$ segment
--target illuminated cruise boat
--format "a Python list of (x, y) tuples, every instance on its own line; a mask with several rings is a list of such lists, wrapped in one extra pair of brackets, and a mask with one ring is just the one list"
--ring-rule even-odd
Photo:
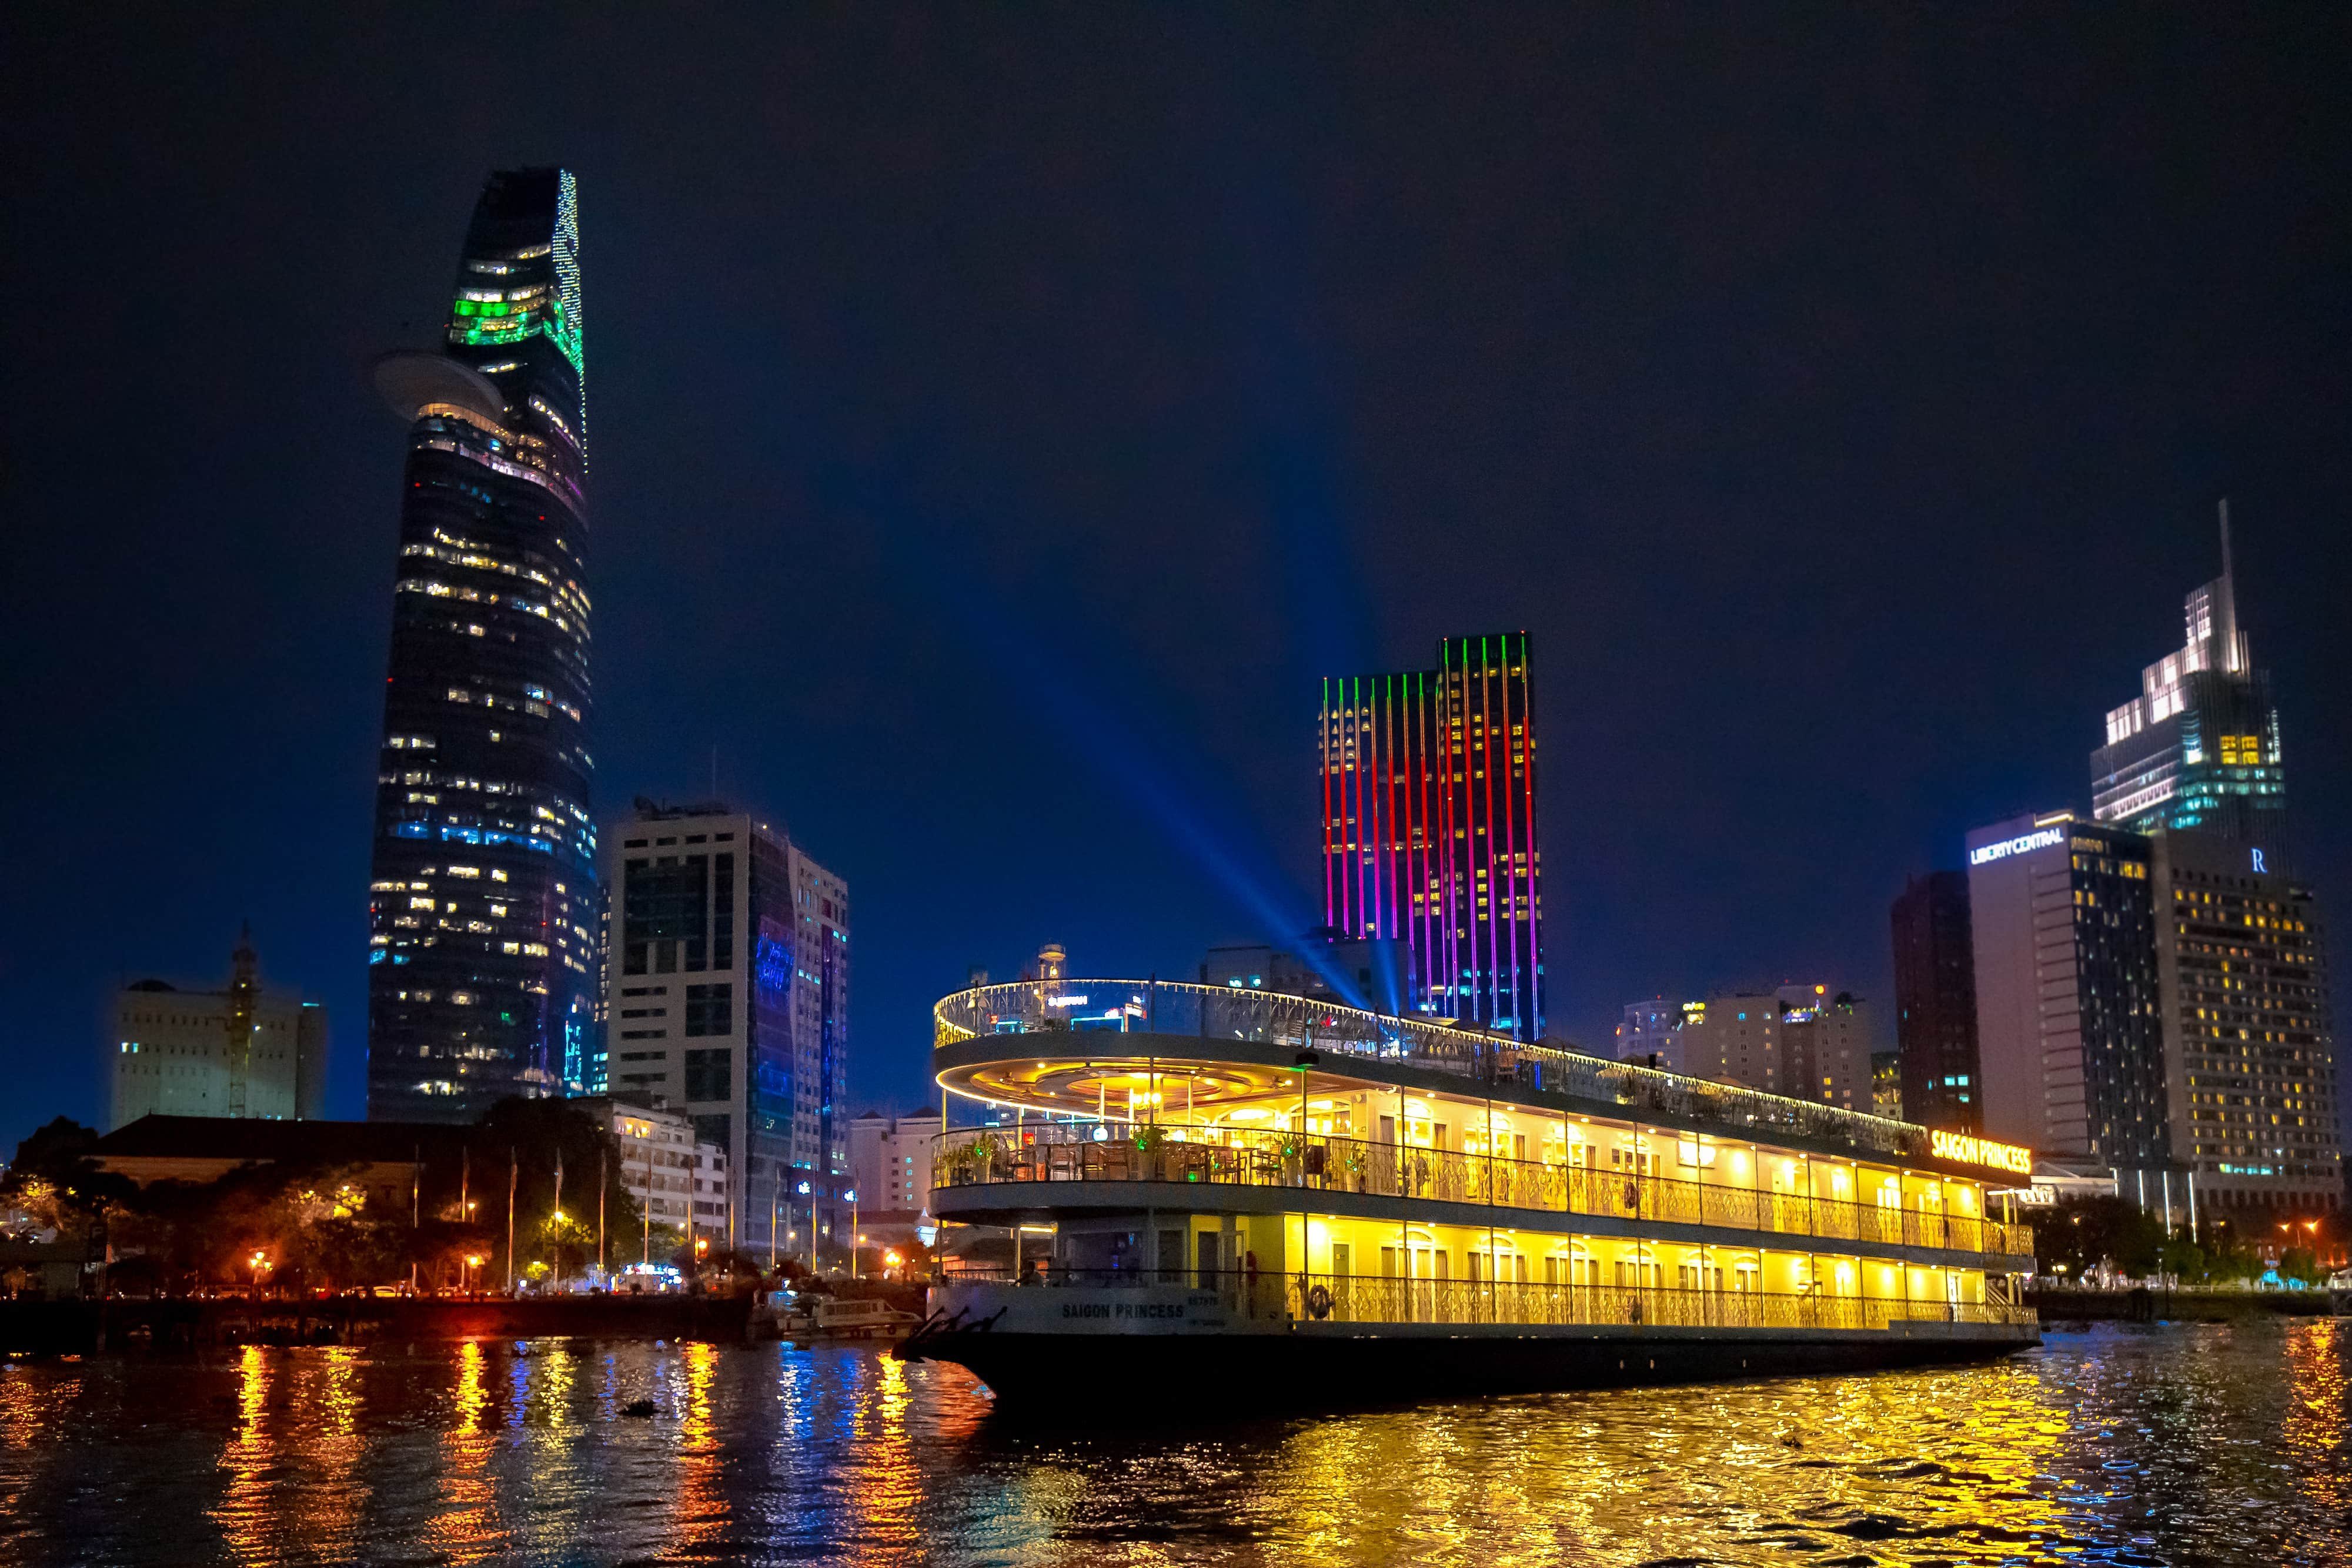
[(1008, 1260), (944, 1276), (909, 1353), (965, 1364), (1010, 1406), (1050, 1390), (1066, 1401), (1074, 1374), (1112, 1364), (1204, 1375), (1199, 1388), (1262, 1400), (1369, 1403), (1421, 1394), (1713, 1378), (1989, 1357), (2039, 1343), (2039, 1326), (2019, 1287), (2032, 1266), (2031, 1231), (1989, 1214), (1989, 1196), (2030, 1170), (2029, 1152), (1830, 1107), (1297, 997), (1162, 982), (1058, 979), (965, 989), (936, 1005), (935, 1073), (950, 1106), (993, 1124), (941, 1128), (929, 1206), (943, 1225), (990, 1228)]

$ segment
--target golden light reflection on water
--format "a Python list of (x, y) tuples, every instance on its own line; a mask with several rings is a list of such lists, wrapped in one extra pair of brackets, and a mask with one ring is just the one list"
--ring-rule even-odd
[(266, 1557), (271, 1540), (276, 1489), (273, 1474), (278, 1447), (264, 1423), (277, 1368), (274, 1356), (262, 1346), (247, 1344), (238, 1357), (236, 1427), (221, 1454), (220, 1465), (227, 1472), (223, 1495), (212, 1515), (235, 1561), (254, 1563)]
[(2352, 1520), (2352, 1386), (2347, 1386), (2347, 1362), (2352, 1362), (2352, 1319), (2335, 1318), (2297, 1324), (2287, 1334), (2288, 1406), (2281, 1434), (2281, 1448), (2300, 1462), (2295, 1469), (2306, 1477), (2306, 1489), (2315, 1502), (2338, 1518)]
[(331, 1560), (355, 1555), (357, 1532), (370, 1488), (362, 1462), (365, 1442), (361, 1434), (362, 1406), (360, 1380), (363, 1352), (349, 1346), (275, 1353), (290, 1358), (294, 1367), (287, 1420), (289, 1432), (299, 1435), (296, 1453), (305, 1483), (285, 1497), (280, 1509), (291, 1508), (293, 1516), (275, 1521), (279, 1535), (307, 1542), (310, 1549)]
[[(2031, 1488), (2069, 1427), (2057, 1392), (2014, 1365), (1955, 1372), (1552, 1396), (1461, 1407), (1458, 1421), (1437, 1410), (1374, 1415), (1344, 1423), (1300, 1423), (1269, 1474), (1274, 1512), (1307, 1561), (1359, 1561), (1385, 1552), (1432, 1563), (1467, 1560), (1496, 1565), (1714, 1554), (1727, 1538), (1762, 1557), (1807, 1553), (1900, 1536), (1914, 1541), (2058, 1542), (2067, 1531), (2049, 1499)], [(1660, 1539), (1654, 1522), (1661, 1517), (1706, 1521), (1706, 1546)]]
[[(776, 1560), (1037, 1565), (1218, 1562), (1636, 1564), (1679, 1557), (1727, 1563), (2352, 1562), (2341, 1524), (2352, 1504), (2351, 1323), (2304, 1322), (2118, 1329), (2056, 1337), (2044, 1353), (1979, 1367), (1478, 1400), (1299, 1419), (1218, 1418), (1192, 1391), (1136, 1379), (1074, 1390), (1054, 1420), (1007, 1421), (961, 1369), (848, 1351), (475, 1344), (362, 1353), (251, 1349), (227, 1363), (138, 1361), (0, 1375), (0, 1562), (11, 1558), (10, 1510), (61, 1560), (142, 1564), (391, 1559), (457, 1563)], [(618, 1406), (651, 1392), (652, 1419), (622, 1417)], [(220, 1540), (200, 1541), (206, 1509)]]
[(850, 1427), (857, 1462), (844, 1481), (847, 1503), (857, 1521), (856, 1541), (864, 1551), (906, 1552), (921, 1542), (928, 1475), (911, 1439), (908, 1420), (912, 1399), (908, 1364), (893, 1356), (882, 1355), (866, 1362)]
[(486, 1562), (498, 1553), (496, 1493), (487, 1470), (498, 1439), (491, 1430), (488, 1354), (480, 1341), (467, 1341), (456, 1347), (456, 1377), (451, 1397), (452, 1427), (440, 1437), (439, 1506), (425, 1528), (425, 1541), (434, 1552), (453, 1563)]
[[(26, 1364), (0, 1364), (0, 1456), (5, 1456), (10, 1472), (47, 1444), (67, 1416), (80, 1392), (81, 1379), (76, 1375), (54, 1375), (47, 1368), (37, 1371)], [(35, 1526), (25, 1493), (18, 1489), (0, 1483), (0, 1542)]]
[(678, 1346), (672, 1370), (677, 1379), (677, 1500), (672, 1535), (678, 1544), (688, 1548), (713, 1543), (724, 1534), (732, 1508), (723, 1482), (725, 1463), (713, 1406), (714, 1381), (722, 1352), (712, 1344), (694, 1341)]

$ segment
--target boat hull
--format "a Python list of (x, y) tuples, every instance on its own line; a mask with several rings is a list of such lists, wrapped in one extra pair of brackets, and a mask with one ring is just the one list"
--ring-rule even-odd
[[(1364, 1407), (1430, 1397), (1736, 1380), (1781, 1375), (1838, 1373), (1993, 1359), (2039, 1345), (2038, 1324), (1905, 1321), (1869, 1330), (1641, 1324), (1370, 1323), (1237, 1318), (1212, 1295), (1178, 1291), (1108, 1292), (1026, 1290), (934, 1292), (948, 1325), (916, 1335), (905, 1354), (963, 1365), (986, 1384), (1006, 1411), (1039, 1406), (1067, 1419), (1075, 1400), (1087, 1400), (1104, 1364), (1148, 1370), (1155, 1386), (1199, 1391), (1197, 1397), (1238, 1414), (1277, 1409)], [(1119, 1400), (1104, 1396), (1099, 1417), (1118, 1420)]]

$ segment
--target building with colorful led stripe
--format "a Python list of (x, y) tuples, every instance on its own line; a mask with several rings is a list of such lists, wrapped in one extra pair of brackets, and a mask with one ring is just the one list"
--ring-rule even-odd
[(850, 915), (846, 883), (767, 822), (718, 801), (672, 808), (640, 800), (634, 815), (608, 830), (605, 883), (614, 910), (605, 1054), (593, 1063), (590, 1077), (601, 1089), (690, 1114), (697, 1137), (727, 1154), (725, 1233), (728, 1245), (824, 1257), (854, 1200), (845, 1103), (847, 1080)]
[(1536, 746), (1527, 635), (1524, 632), (1444, 641), (1434, 670), (1325, 679), (1318, 732), (1327, 925), (1351, 938), (1401, 940), (1411, 953), (1409, 996), (1354, 998), (1376, 1010), (1414, 1012), (1477, 1022), (1532, 1041), (1543, 1033), (1539, 852), (1535, 821)]
[(528, 169), (491, 173), (477, 204), (461, 257), (442, 352), (389, 354), (375, 368), (377, 388), (409, 425), (374, 831), (370, 904), (369, 1105), (374, 1119), (466, 1121), (505, 1094), (556, 1094), (583, 1087), (594, 1044), (597, 875), (586, 733), (590, 714), (581, 283), (574, 176), (558, 169)]
[(2286, 871), (2286, 798), (2278, 717), (2266, 673), (2254, 667), (2247, 637), (2238, 622), (2226, 500), (2221, 506), (2222, 574), (2187, 596), (2183, 647), (2143, 670), (2143, 694), (2105, 716), (2105, 743), (2090, 756), (2096, 819), (2144, 833), (2165, 828), (2193, 828), (2263, 851), (2263, 871)]

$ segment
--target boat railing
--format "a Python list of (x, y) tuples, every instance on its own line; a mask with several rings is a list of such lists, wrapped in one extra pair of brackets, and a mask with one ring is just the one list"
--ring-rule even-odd
[(950, 994), (934, 1004), (935, 1046), (945, 1047), (989, 1034), (1134, 1032), (1267, 1043), (1316, 1052), (1394, 1060), (1496, 1085), (1509, 1084), (1707, 1124), (1747, 1136), (1795, 1135), (1835, 1142), (1887, 1155), (1925, 1158), (1931, 1153), (1929, 1131), (1908, 1123), (1572, 1051), (1445, 1019), (1261, 990), (1155, 979), (1068, 978), (982, 986)]
[(1004, 1270), (963, 1270), (947, 1277), (946, 1283), (1013, 1285), (1042, 1290), (1176, 1288), (1214, 1299), (1213, 1305), (1245, 1321), (1327, 1322), (1347, 1323), (1538, 1326), (1604, 1325), (1771, 1330), (1809, 1329), (1883, 1330), (1896, 1322), (2027, 1325), (2038, 1321), (2032, 1308), (2000, 1301), (1959, 1301), (1837, 1294), (1817, 1291), (1787, 1292), (1654, 1284), (1607, 1284), (1400, 1277), (1325, 1272), (1281, 1275), (1176, 1268), (1072, 1269), (1032, 1266), (1018, 1277)]
[(955, 1130), (934, 1136), (933, 1187), (1075, 1181), (1281, 1187), (1460, 1203), (1571, 1215), (1717, 1227), (1755, 1232), (2022, 1257), (2032, 1254), (2031, 1227), (1913, 1205), (1870, 1202), (1660, 1176), (1655, 1174), (1381, 1143), (1340, 1136), (1211, 1127), (1040, 1123), (1024, 1126)]

